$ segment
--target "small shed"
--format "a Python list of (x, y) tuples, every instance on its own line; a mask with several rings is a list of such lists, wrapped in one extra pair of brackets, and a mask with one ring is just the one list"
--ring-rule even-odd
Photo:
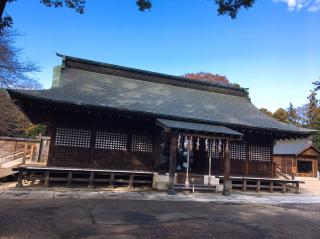
[(274, 147), (273, 157), (273, 161), (276, 163), (276, 167), (285, 173), (292, 175), (303, 177), (317, 177), (317, 172), (319, 167), (320, 157), (320, 151), (313, 145), (311, 140), (282, 140), (277, 142)]

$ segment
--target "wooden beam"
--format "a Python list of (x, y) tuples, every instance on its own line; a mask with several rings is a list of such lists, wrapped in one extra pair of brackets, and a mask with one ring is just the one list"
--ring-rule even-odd
[(170, 139), (170, 153), (169, 177), (168, 189), (169, 189), (168, 193), (170, 194), (174, 194), (175, 192), (175, 181), (176, 163), (177, 152), (178, 138), (178, 134), (176, 134), (172, 133)]

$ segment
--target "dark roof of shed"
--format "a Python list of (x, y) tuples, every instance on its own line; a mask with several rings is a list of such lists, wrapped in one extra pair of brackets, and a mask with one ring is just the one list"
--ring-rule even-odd
[(299, 140), (284, 140), (278, 141), (275, 145), (273, 150), (273, 154), (278, 155), (297, 155), (301, 153), (307, 149), (311, 147), (315, 148), (318, 151), (313, 145), (311, 140), (307, 139), (303, 139)]
[[(61, 75), (62, 83), (60, 87), (43, 90), (10, 90), (9, 92), (14, 98), (18, 95), (22, 95), (36, 99), (92, 107), (97, 107), (151, 115), (161, 118), (179, 119), (179, 120), (230, 126), (237, 126), (278, 131), (306, 135), (312, 133), (312, 130), (297, 127), (285, 124), (267, 116), (256, 108), (248, 99), (243, 89), (236, 89), (225, 87), (227, 91), (223, 93), (216, 86), (204, 88), (203, 82), (194, 83), (194, 79), (189, 85), (184, 85), (183, 78), (178, 80), (173, 76), (169, 76), (161, 74), (161, 78), (157, 79), (152, 78), (156, 74), (138, 70), (140, 75), (136, 75), (129, 77), (132, 72), (128, 75), (126, 67), (117, 66), (111, 65), (113, 69), (110, 69), (109, 64), (89, 62), (76, 58), (65, 57), (64, 61), (64, 65)], [(127, 77), (119, 76), (119, 72), (125, 72)], [(103, 67), (98, 69), (94, 67)], [(163, 82), (158, 79), (163, 79)]]

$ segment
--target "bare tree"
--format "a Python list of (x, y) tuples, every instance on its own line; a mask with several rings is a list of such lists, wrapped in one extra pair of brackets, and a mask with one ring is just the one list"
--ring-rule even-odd
[(41, 88), (41, 86), (37, 80), (32, 75), (39, 70), (39, 67), (34, 63), (28, 59), (21, 59), (21, 49), (14, 47), (15, 41), (18, 34), (16, 31), (6, 29), (0, 33), (0, 88), (9, 88), (32, 89)]

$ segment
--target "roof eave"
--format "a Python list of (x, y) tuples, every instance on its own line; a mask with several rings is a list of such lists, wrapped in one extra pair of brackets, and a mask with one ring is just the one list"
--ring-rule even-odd
[(236, 124), (221, 122), (210, 121), (200, 120), (192, 118), (180, 117), (169, 115), (158, 114), (147, 112), (138, 111), (111, 107), (102, 106), (86, 104), (77, 104), (77, 103), (60, 100), (54, 100), (23, 93), (19, 91), (11, 89), (6, 89), (10, 96), (15, 95), (21, 95), (21, 96), (36, 100), (40, 100), (42, 101), (56, 104), (73, 106), (80, 107), (90, 107), (96, 109), (111, 110), (124, 113), (130, 113), (157, 118), (161, 118), (168, 119), (184, 121), (198, 123), (210, 124), (231, 127), (235, 127), (251, 129), (256, 130), (266, 130), (278, 133), (290, 134), (299, 135), (300, 137), (304, 137), (309, 136), (319, 131), (308, 129), (305, 131), (290, 131), (282, 130), (274, 128), (268, 128), (258, 127), (247, 125)]

